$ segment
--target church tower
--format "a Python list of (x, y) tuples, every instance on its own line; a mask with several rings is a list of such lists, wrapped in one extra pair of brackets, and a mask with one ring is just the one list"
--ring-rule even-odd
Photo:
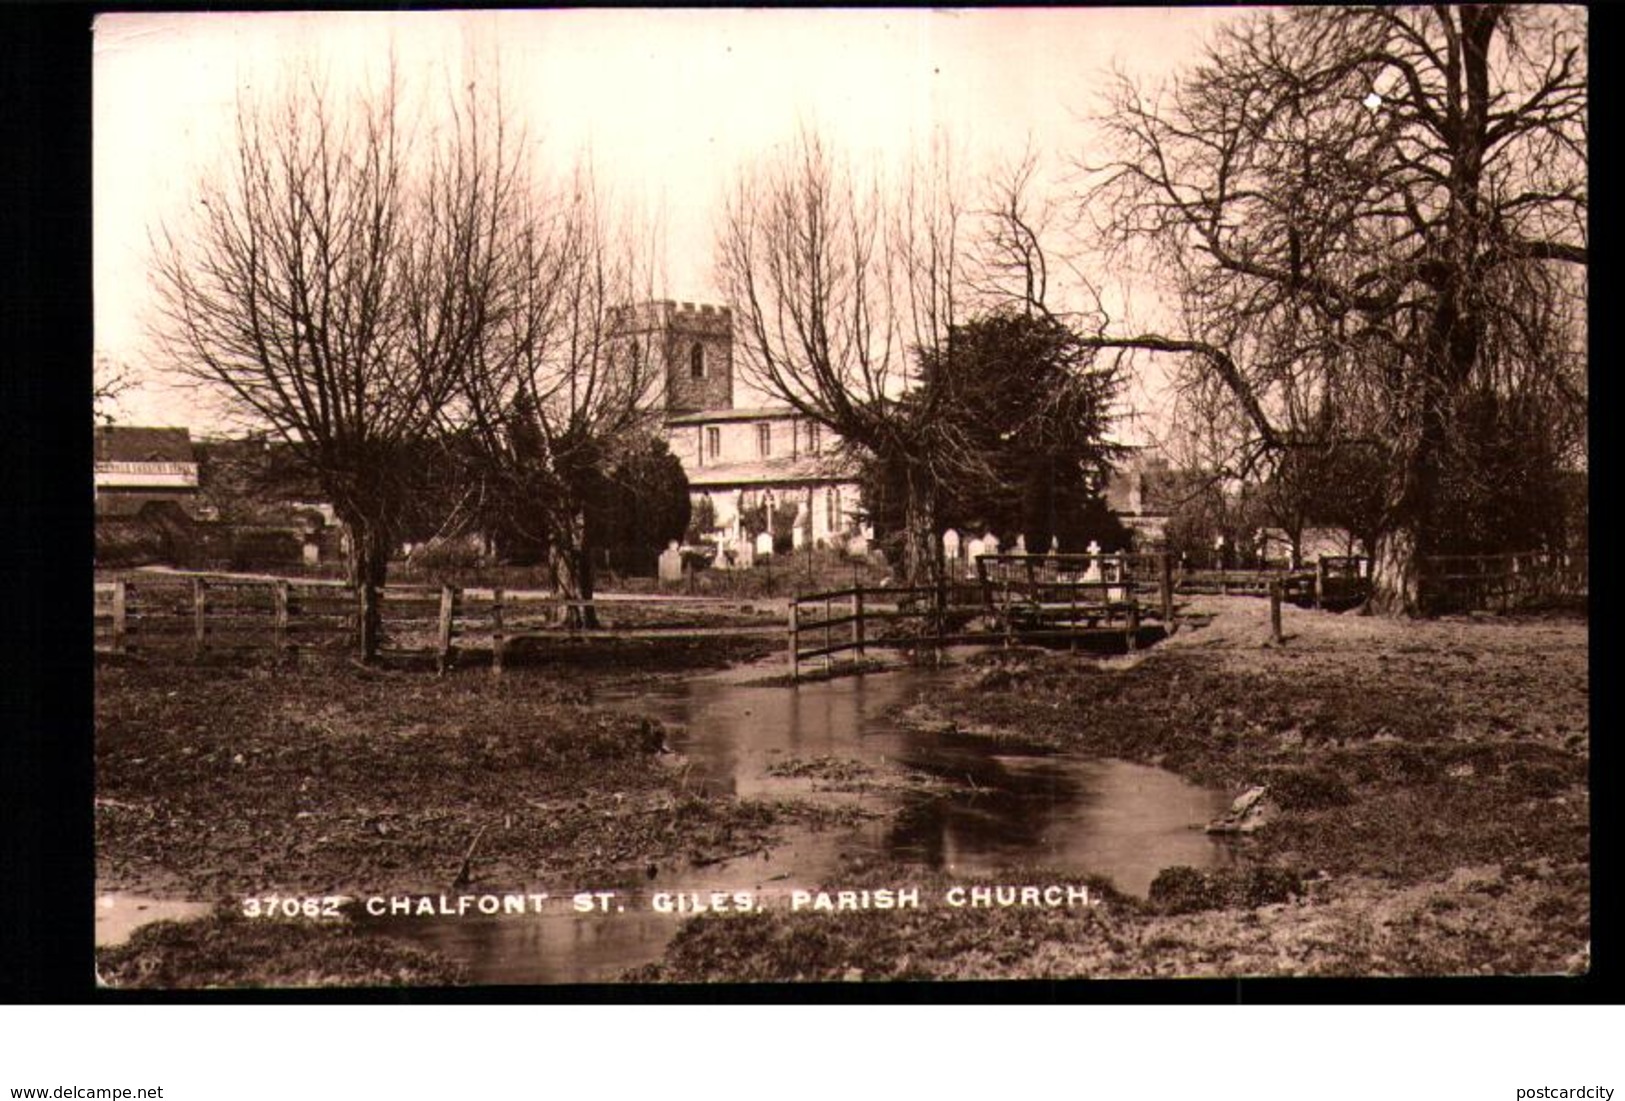
[(660, 299), (629, 308), (622, 333), (637, 342), (639, 354), (649, 355), (664, 363), (664, 402), (667, 415), (732, 409), (733, 391), (731, 310), (724, 307)]

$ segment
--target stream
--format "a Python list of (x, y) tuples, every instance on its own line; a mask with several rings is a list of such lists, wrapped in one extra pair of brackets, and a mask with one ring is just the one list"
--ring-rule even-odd
[[(362, 918), (362, 928), (430, 947), (464, 963), (479, 984), (540, 984), (611, 981), (626, 970), (657, 960), (686, 915), (654, 911), (648, 903), (654, 893), (749, 891), (774, 906), (795, 889), (839, 888), (844, 857), (870, 856), (979, 883), (997, 883), (1021, 869), (1108, 876), (1119, 890), (1143, 896), (1159, 869), (1176, 864), (1208, 869), (1229, 862), (1230, 849), (1199, 828), (1228, 808), (1229, 795), (1192, 784), (1165, 770), (1113, 759), (1086, 759), (1013, 750), (981, 740), (918, 730), (898, 723), (892, 715), (942, 683), (940, 671), (901, 669), (781, 688), (737, 683), (737, 675), (709, 675), (635, 692), (596, 690), (594, 702), (658, 718), (668, 727), (670, 746), (685, 759), (689, 780), (709, 793), (751, 799), (814, 798), (884, 811), (853, 826), (820, 830), (792, 826), (779, 846), (701, 868), (657, 869), (652, 876), (631, 873), (623, 882), (572, 885), (571, 890), (617, 892), (611, 912), (576, 913), (565, 898), (537, 913), (496, 916)], [(935, 791), (821, 792), (826, 782), (773, 775), (773, 768), (820, 758), (859, 763), (879, 779), (901, 768), (935, 779)]]

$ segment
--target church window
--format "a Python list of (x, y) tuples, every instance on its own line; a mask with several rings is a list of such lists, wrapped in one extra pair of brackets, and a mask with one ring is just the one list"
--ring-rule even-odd
[(705, 379), (704, 349), (702, 343), (696, 342), (691, 347), (689, 356), (690, 364), (690, 374), (692, 379)]

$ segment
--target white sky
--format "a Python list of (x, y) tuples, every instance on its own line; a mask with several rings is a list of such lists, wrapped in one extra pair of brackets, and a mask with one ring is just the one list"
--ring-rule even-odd
[(407, 74), (499, 64), (528, 126), (564, 164), (589, 150), (601, 181), (664, 225), (666, 298), (717, 302), (711, 276), (714, 212), (734, 167), (791, 136), (802, 119), (814, 123), (855, 157), (901, 154), (944, 130), (972, 166), (1017, 154), (1030, 142), (1054, 171), (1088, 147), (1086, 121), (1113, 65), (1152, 78), (1189, 61), (1212, 26), (1237, 14), (1233, 9), (1087, 9), (773, 11), (769, 10), (102, 15), (95, 23), (93, 80), (95, 345), (99, 356), (128, 366), (139, 381), (114, 410), (124, 423), (186, 425), (198, 433), (222, 427), (198, 394), (167, 388), (144, 335), (149, 309), (148, 228), (186, 208), (196, 181), (229, 150), (237, 89), (271, 86), (291, 61), (320, 55), (339, 78), (380, 65), (393, 45)]

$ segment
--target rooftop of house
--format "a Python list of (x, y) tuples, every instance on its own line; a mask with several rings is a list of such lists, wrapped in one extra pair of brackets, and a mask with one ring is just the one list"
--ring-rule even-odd
[(104, 425), (96, 427), (94, 462), (152, 462), (195, 463), (196, 459), (187, 428), (136, 427), (120, 425)]

